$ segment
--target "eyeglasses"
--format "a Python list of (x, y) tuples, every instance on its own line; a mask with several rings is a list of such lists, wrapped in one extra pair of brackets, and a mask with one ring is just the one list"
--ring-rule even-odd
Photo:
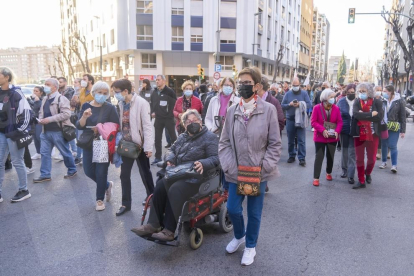
[(367, 91), (361, 90), (359, 90), (358, 93), (367, 93)]

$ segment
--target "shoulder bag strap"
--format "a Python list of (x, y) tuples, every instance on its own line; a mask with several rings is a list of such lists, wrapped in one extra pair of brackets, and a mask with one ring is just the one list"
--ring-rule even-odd
[(232, 133), (233, 142), (234, 146), (236, 161), (237, 166), (239, 166), (238, 160), (237, 149), (235, 142), (234, 133), (234, 127), (236, 119), (236, 116), (238, 115), (234, 114), (233, 122)]
[(322, 106), (322, 102), (320, 105), (320, 108), (323, 120), (325, 121), (323, 122), (327, 121), (325, 119), (326, 114), (323, 113), (325, 113)]
[[(58, 103), (57, 107), (58, 111), (58, 114), (60, 114), (60, 99), (61, 95), (59, 93), (58, 98)], [(59, 124), (61, 129), (63, 130), (62, 120), (61, 122), (60, 120)]]

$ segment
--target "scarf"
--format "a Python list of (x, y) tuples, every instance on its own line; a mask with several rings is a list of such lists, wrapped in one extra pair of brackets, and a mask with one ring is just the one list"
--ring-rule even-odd
[(252, 98), (254, 99), (247, 103), (242, 99), (240, 101), (240, 108), (242, 112), (242, 116), (244, 120), (246, 125), (253, 111), (256, 109), (257, 105), (257, 94)]
[(191, 97), (188, 101), (187, 99), (184, 95), (183, 98), (183, 108), (182, 106), (183, 113), (187, 111), (187, 110), (191, 108), (191, 99), (192, 99)]
[[(373, 141), (373, 132), (371, 126), (371, 122), (369, 121), (361, 120), (363, 121), (358, 121), (358, 125), (360, 128), (360, 138), (359, 136), (360, 141)], [(362, 99), (361, 101), (360, 99), (361, 109), (364, 112), (371, 112), (371, 110), (373, 103), (373, 99), (369, 98), (365, 103)]]

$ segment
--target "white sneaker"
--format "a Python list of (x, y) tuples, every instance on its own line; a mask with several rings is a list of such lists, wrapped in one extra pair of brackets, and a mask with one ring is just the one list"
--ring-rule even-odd
[(387, 167), (387, 163), (383, 163), (378, 167), (381, 169), (385, 169)]
[(102, 200), (98, 200), (96, 203), (96, 211), (103, 211), (105, 209), (105, 205), (103, 201)]
[(41, 158), (41, 154), (38, 153), (34, 154), (31, 158), (32, 160), (36, 160)]
[(245, 243), (245, 237), (244, 237), (240, 239), (233, 238), (233, 240), (227, 245), (226, 249), (227, 253), (231, 254), (237, 251), (241, 244)]
[(35, 172), (36, 171), (32, 168), (26, 168), (26, 170), (27, 174), (31, 174)]
[(255, 248), (245, 248), (244, 251), (241, 263), (241, 265), (247, 266), (252, 264), (254, 262), (254, 258), (256, 254), (256, 252)]
[(72, 152), (72, 156), (75, 157), (77, 156), (77, 152)]
[(311, 131), (314, 132), (314, 128), (312, 128)]
[(396, 173), (397, 173), (397, 167), (396, 166), (392, 166), (391, 168), (391, 172)]
[(106, 201), (109, 202), (110, 200), (112, 195), (112, 191), (113, 183), (112, 181), (109, 181), (109, 186), (106, 191), (105, 196), (106, 194)]
[(0, 203), (3, 202), (3, 199), (0, 193)]

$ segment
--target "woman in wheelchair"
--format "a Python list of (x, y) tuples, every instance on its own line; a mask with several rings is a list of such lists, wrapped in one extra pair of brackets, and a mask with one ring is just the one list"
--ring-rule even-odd
[[(152, 236), (153, 239), (163, 241), (170, 241), (174, 240), (174, 233), (177, 226), (178, 219), (181, 214), (184, 203), (199, 191), (199, 187), (203, 182), (202, 180), (188, 179), (181, 179), (172, 183), (162, 178), (157, 181), (152, 200), (151, 209), (148, 220), (148, 224), (134, 228), (131, 230), (139, 236)], [(219, 137), (202, 126), (202, 119), (199, 113), (195, 110), (189, 108), (182, 116), (181, 121), (186, 130), (177, 140), (170, 149), (165, 158), (166, 166), (177, 166), (186, 163), (193, 163), (195, 171), (202, 174), (218, 166), (219, 166), (218, 149), (218, 138)]]

